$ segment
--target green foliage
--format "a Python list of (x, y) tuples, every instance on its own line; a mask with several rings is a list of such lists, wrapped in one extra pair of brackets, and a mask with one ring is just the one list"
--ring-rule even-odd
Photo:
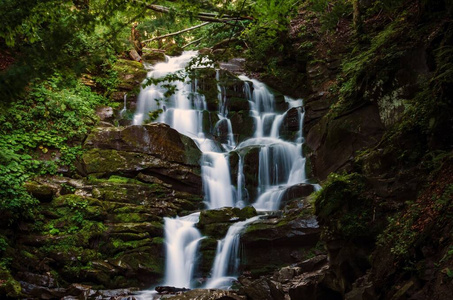
[(352, 2), (349, 0), (339, 0), (335, 1), (321, 0), (309, 0), (310, 5), (309, 8), (319, 14), (323, 30), (333, 30), (337, 25), (340, 19), (347, 17), (352, 14)]
[(407, 203), (407, 209), (398, 213), (394, 216), (388, 218), (389, 224), (385, 230), (378, 238), (378, 244), (382, 247), (389, 247), (392, 254), (399, 258), (407, 259), (412, 255), (418, 245), (422, 244), (426, 238), (425, 230), (432, 230), (436, 225), (442, 227), (446, 219), (451, 219), (453, 216), (445, 212), (451, 211), (453, 192), (453, 184), (449, 184), (439, 195), (433, 195), (432, 201), (421, 202), (421, 201)]
[(250, 47), (250, 51), (249, 55), (253, 60), (265, 62), (268, 60), (269, 56), (272, 56), (284, 50), (285, 44), (283, 40), (287, 36), (286, 32), (290, 21), (290, 17), (294, 15), (297, 11), (297, 1), (295, 0), (286, 1), (280, 0), (274, 0), (270, 1), (266, 0), (257, 0), (252, 7), (252, 15), (256, 18), (254, 22), (249, 24), (242, 34), (242, 38), (247, 41), (247, 43)]
[(315, 194), (314, 204), (315, 212), (321, 224), (325, 224), (325, 230), (324, 234), (326, 237), (331, 234), (342, 237), (346, 239), (353, 239), (374, 234), (369, 225), (372, 218), (371, 203), (364, 195), (366, 185), (363, 177), (355, 173), (343, 175), (332, 173), (324, 184), (322, 189)]
[(91, 71), (97, 73), (105, 67), (105, 62), (112, 58), (114, 54), (125, 49), (124, 45), (128, 43), (127, 37), (130, 33), (129, 26), (131, 19), (145, 13), (140, 8), (123, 1), (91, 0), (88, 6), (75, 6), (72, 0), (57, 1), (53, 0), (38, 1), (34, 0), (21, 0), (17, 1), (5, 0), (2, 4), (2, 10), (0, 20), (0, 51), (5, 51), (15, 57), (15, 63), (0, 74), (0, 89), (1, 101), (5, 102), (10, 101), (19, 95), (30, 81), (49, 76), (57, 71), (63, 74), (78, 75), (83, 72)]
[(94, 113), (96, 105), (106, 102), (104, 98), (95, 94), (87, 87), (69, 78), (64, 78), (56, 73), (52, 78), (44, 82), (37, 82), (32, 85), (27, 96), (18, 99), (10, 106), (0, 112), (0, 159), (1, 163), (0, 172), (0, 211), (3, 216), (9, 218), (11, 222), (22, 216), (29, 216), (33, 207), (37, 202), (25, 190), (23, 186), (24, 182), (34, 175), (56, 174), (58, 167), (73, 167), (73, 163), (82, 153), (80, 143), (88, 132), (89, 128), (94, 125), (97, 119)]

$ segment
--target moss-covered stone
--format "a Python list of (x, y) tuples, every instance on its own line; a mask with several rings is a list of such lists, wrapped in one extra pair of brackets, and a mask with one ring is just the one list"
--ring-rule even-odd
[(154, 64), (165, 61), (165, 54), (162, 52), (155, 51), (151, 51), (146, 48), (144, 49), (143, 50), (142, 58), (145, 62), (149, 63)]
[(253, 118), (250, 114), (248, 110), (242, 110), (244, 111), (232, 112), (230, 114), (230, 119), (234, 134), (237, 135), (238, 143), (239, 143), (253, 136), (255, 129), (255, 122)]
[(243, 221), (257, 215), (255, 208), (251, 206), (241, 209), (236, 207), (232, 208), (230, 207), (226, 207), (218, 209), (210, 210), (205, 210), (200, 213), (200, 220), (198, 224), (200, 226), (216, 223), (225, 223), (230, 222)]
[(119, 89), (129, 91), (139, 87), (140, 83), (146, 78), (147, 72), (141, 63), (132, 60), (118, 59), (114, 66), (113, 65), (113, 70), (118, 73), (118, 78), (119, 82), (117, 86)]
[(247, 99), (242, 98), (232, 97), (227, 100), (227, 106), (229, 111), (231, 112), (236, 111), (236, 112), (241, 111), (248, 111), (249, 109), (249, 103)]
[(206, 237), (208, 238), (205, 238), (200, 241), (199, 250), (201, 254), (201, 256), (199, 262), (199, 271), (201, 272), (200, 277), (206, 276), (207, 277), (211, 271), (215, 257), (218, 241), (218, 239), (210, 237)]
[(247, 189), (250, 199), (256, 199), (257, 195), (257, 189), (259, 182), (259, 159), (260, 147), (248, 147), (241, 150), (242, 154), (244, 158), (244, 166), (245, 184), (245, 188)]
[(215, 126), (219, 120), (218, 113), (216, 112), (210, 112), (206, 110), (204, 110), (203, 113), (203, 122), (202, 126), (203, 132), (213, 134), (215, 133)]

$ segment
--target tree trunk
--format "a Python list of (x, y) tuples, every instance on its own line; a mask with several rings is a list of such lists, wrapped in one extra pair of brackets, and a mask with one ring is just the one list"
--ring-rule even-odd
[(360, 0), (352, 0), (353, 8), (353, 24), (355, 29), (358, 34), (360, 33), (362, 29), (361, 14), (361, 9)]

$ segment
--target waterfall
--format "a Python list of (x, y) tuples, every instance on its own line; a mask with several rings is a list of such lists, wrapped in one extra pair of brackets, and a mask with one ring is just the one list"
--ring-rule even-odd
[(240, 235), (247, 225), (257, 220), (260, 217), (256, 216), (245, 221), (234, 223), (228, 230), (225, 238), (219, 241), (213, 266), (211, 273), (211, 277), (207, 283), (205, 288), (227, 288), (231, 285), (232, 281), (236, 279), (240, 262), (239, 252), (240, 244)]
[(184, 287), (188, 288), (191, 287), (191, 281), (193, 277), (193, 273), (194, 269), (198, 244), (202, 237), (199, 231), (193, 226), (199, 221), (199, 213), (195, 213), (188, 216), (180, 218), (164, 218), (165, 222), (166, 259), (166, 270), (165, 285), (179, 287)]
[[(303, 136), (303, 121), (304, 113), (301, 99), (284, 98), (288, 111), (281, 113), (275, 112), (276, 98), (265, 84), (245, 76), (238, 76), (245, 83), (243, 88), (250, 108), (250, 115), (255, 120), (255, 131), (252, 136), (237, 145), (234, 136), (233, 127), (229, 117), (227, 91), (220, 83), (220, 71), (216, 70), (218, 112), (212, 112), (217, 115), (219, 120), (211, 132), (203, 132), (203, 116), (207, 109), (206, 97), (198, 92), (198, 79), (189, 80), (184, 69), (197, 54), (195, 51), (188, 51), (177, 57), (168, 57), (166, 62), (157, 64), (149, 70), (148, 77), (157, 78), (177, 73), (181, 80), (152, 84), (141, 89), (133, 120), (133, 124), (141, 124), (149, 119), (148, 112), (160, 111), (156, 121), (165, 123), (193, 139), (203, 153), (200, 161), (205, 205), (209, 209), (225, 207), (241, 207), (250, 202), (257, 210), (271, 211), (280, 209), (280, 202), (287, 188), (296, 184), (307, 182), (305, 171), (305, 159), (302, 152)], [(166, 266), (165, 285), (180, 287), (190, 287), (196, 265), (198, 244), (203, 237), (195, 227), (199, 217), (199, 212), (182, 218), (165, 218)], [(224, 239), (218, 241), (217, 251), (212, 268), (212, 276), (206, 284), (206, 288), (227, 288), (238, 274), (240, 262), (240, 235), (246, 227), (258, 217), (241, 222), (237, 222), (230, 227)], [(250, 147), (259, 149), (257, 175), (258, 182), (256, 199), (249, 199), (244, 168), (245, 155)], [(299, 129), (293, 141), (281, 139), (283, 122), (288, 115), (289, 109), (296, 109), (299, 120)], [(232, 184), (229, 158), (233, 150), (238, 155), (237, 186)], [(168, 85), (174, 86), (174, 94), (168, 95)], [(208, 138), (217, 135), (222, 139)], [(283, 104), (280, 100), (279, 107)]]
[(123, 105), (123, 109), (119, 112), (119, 116), (122, 117), (124, 117), (122, 116), (126, 113), (127, 109), (126, 105), (127, 103), (127, 95), (125, 92), (123, 99), (124, 104)]
[[(245, 82), (244, 87), (244, 91), (249, 99), (251, 115), (255, 118), (256, 126), (254, 137), (239, 144), (237, 148), (241, 148), (252, 146), (260, 148), (259, 159), (259, 171), (258, 178), (259, 184), (257, 188), (258, 193), (258, 197), (253, 205), (256, 209), (266, 211), (279, 209), (281, 199), (284, 194), (286, 188), (292, 185), (300, 183), (307, 182), (305, 171), (305, 159), (302, 153), (302, 146), (303, 140), (302, 135), (303, 113), (299, 113), (299, 130), (295, 141), (285, 141), (280, 138), (280, 129), (287, 112), (280, 114), (274, 112), (275, 106), (275, 98), (266, 85), (256, 80), (255, 80), (242, 75), (238, 77)], [(302, 105), (302, 100), (295, 100), (289, 97), (285, 96), (285, 101), (288, 105), (288, 109), (295, 108), (299, 109)]]
[(205, 200), (206, 206), (210, 209), (225, 207), (231, 207), (235, 206), (234, 195), (234, 188), (231, 184), (229, 164), (228, 164), (226, 155), (223, 153), (207, 152), (203, 155), (202, 162), (202, 169)]

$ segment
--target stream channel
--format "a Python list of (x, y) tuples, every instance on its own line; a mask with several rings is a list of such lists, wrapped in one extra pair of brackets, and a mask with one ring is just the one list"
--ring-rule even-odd
[[(174, 73), (185, 79), (168, 82), (161, 82), (141, 89), (133, 122), (137, 126), (148, 120), (148, 112), (162, 110), (155, 121), (167, 124), (181, 133), (188, 136), (194, 140), (202, 152), (201, 171), (206, 209), (216, 209), (224, 207), (244, 207), (251, 204), (262, 215), (279, 209), (282, 196), (287, 188), (300, 183), (308, 183), (305, 172), (305, 159), (302, 152), (303, 137), (302, 128), (304, 114), (302, 101), (284, 97), (284, 109), (277, 110), (274, 93), (264, 84), (240, 74), (239, 78), (242, 82), (242, 92), (248, 102), (250, 115), (254, 121), (252, 134), (238, 143), (237, 138), (238, 134), (234, 132), (228, 109), (228, 99), (225, 88), (219, 84), (220, 71), (216, 69), (217, 95), (218, 109), (217, 114), (218, 120), (210, 132), (204, 132), (203, 119), (208, 106), (205, 96), (199, 92), (198, 79), (190, 79), (184, 68), (197, 57), (197, 51), (187, 51), (178, 57), (167, 57), (166, 61), (152, 66), (147, 77), (160, 78)], [(183, 217), (165, 218), (166, 265), (164, 281), (161, 285), (183, 288), (229, 288), (238, 275), (240, 263), (240, 233), (251, 223), (257, 220), (259, 216), (235, 223), (229, 228), (225, 237), (218, 242), (215, 258), (212, 266), (210, 278), (206, 278), (201, 285), (193, 276), (196, 269), (200, 241), (204, 238), (196, 227), (201, 213), (197, 212)], [(251, 148), (259, 149), (259, 161), (256, 190), (252, 192), (247, 189), (246, 174), (244, 174), (244, 153)], [(281, 138), (281, 129), (283, 121), (290, 110), (297, 111), (297, 129), (289, 141)], [(238, 154), (237, 178), (233, 184), (229, 158), (232, 152)], [(167, 96), (168, 84), (176, 86), (175, 94)], [(206, 68), (206, 61), (199, 68)]]

